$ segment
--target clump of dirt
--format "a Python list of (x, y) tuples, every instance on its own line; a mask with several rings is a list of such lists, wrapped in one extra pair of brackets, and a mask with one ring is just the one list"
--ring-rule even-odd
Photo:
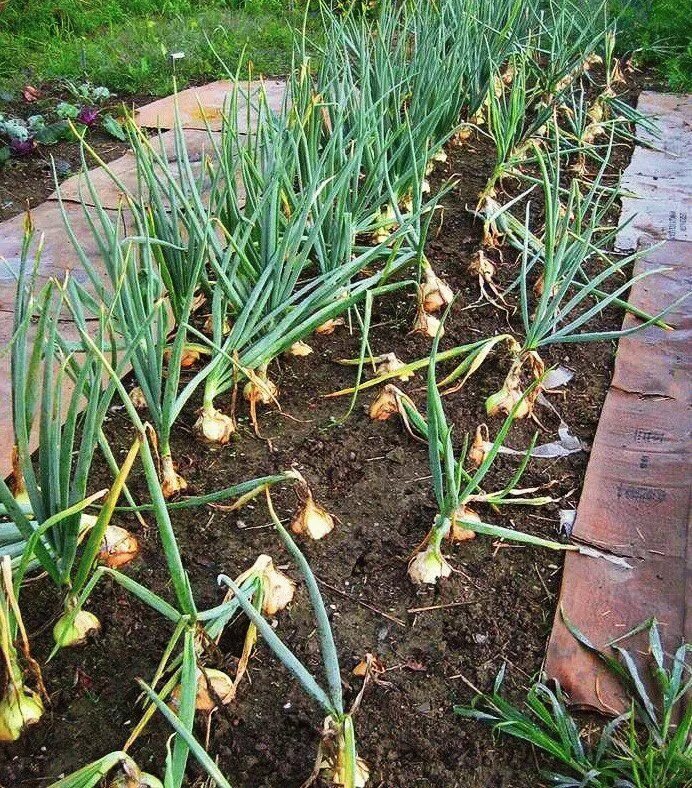
[[(196, 408), (188, 407), (174, 431), (173, 452), (192, 492), (206, 492), (296, 465), (311, 484), (317, 500), (338, 518), (337, 528), (323, 541), (300, 543), (318, 579), (330, 613), (340, 659), (347, 703), (354, 702), (363, 681), (351, 673), (367, 652), (377, 655), (387, 669), (366, 690), (355, 720), (360, 753), (371, 767), (373, 788), (536, 786), (536, 757), (527, 745), (507, 738), (498, 743), (486, 728), (454, 717), (452, 705), (472, 698), (471, 685), (487, 690), (501, 665), (508, 665), (508, 691), (520, 697), (540, 669), (559, 589), (562, 561), (560, 553), (497, 542), (484, 537), (447, 549), (455, 572), (435, 588), (414, 588), (407, 577), (407, 562), (428, 531), (436, 511), (424, 446), (406, 434), (397, 418), (374, 423), (364, 411), (374, 392), (363, 394), (350, 418), (341, 424), (348, 398), (326, 399), (322, 395), (353, 384), (353, 369), (333, 362), (358, 355), (359, 338), (343, 328), (330, 337), (311, 338), (315, 352), (309, 357), (284, 359), (272, 371), (282, 405), (261, 410), (262, 440), (255, 437), (245, 413), (236, 440), (220, 450), (202, 446), (191, 436)], [(89, 606), (103, 620), (103, 633), (85, 648), (62, 651), (43, 670), (52, 701), (44, 721), (0, 753), (0, 784), (27, 787), (65, 773), (122, 746), (138, 717), (136, 677), (151, 678), (171, 630), (168, 624), (111, 581), (99, 585)], [(261, 642), (235, 702), (214, 714), (208, 727), (201, 719), (196, 732), (234, 786), (300, 786), (312, 770), (323, 717)], [(436, 169), (434, 183), (455, 175), (457, 183), (443, 201), (442, 220), (427, 249), (434, 268), (459, 294), (447, 321), (443, 349), (519, 327), (517, 316), (502, 316), (488, 303), (478, 303), (478, 282), (467, 267), (480, 242), (481, 227), (469, 211), (490, 173), (493, 150), (480, 136), (461, 148), (450, 148), (448, 161)], [(175, 511), (172, 521), (200, 609), (219, 603), (223, 594), (215, 582), (220, 571), (235, 577), (265, 551), (281, 568), (300, 579), (270, 525), (265, 505), (259, 500), (234, 513), (215, 508)], [(575, 370), (575, 378), (554, 405), (587, 445), (593, 438), (612, 370), (614, 346), (608, 344), (552, 346), (544, 353), (546, 364), (564, 364)], [(545, 486), (556, 501), (540, 508), (480, 509), (485, 519), (558, 540), (558, 509), (577, 505), (588, 456), (583, 452), (559, 460), (530, 462), (523, 486)], [(501, 387), (510, 359), (499, 350), (462, 389), (443, 400), (457, 440), (486, 420), (493, 436), (502, 422), (484, 415), (484, 397)], [(430, 341), (410, 334), (415, 295), (398, 293), (379, 302), (371, 340), (373, 353), (393, 351), (406, 362), (429, 354)], [(314, 675), (321, 676), (319, 646), (305, 588), (301, 587), (290, 609), (277, 615), (277, 632)], [(132, 515), (119, 514), (116, 521), (137, 533), (143, 552), (127, 573), (168, 600), (172, 597), (154, 521), (142, 528)], [(43, 662), (52, 647), (50, 629), (61, 604), (48, 582), (38, 581), (24, 592), (22, 601), (36, 657)], [(157, 716), (130, 751), (142, 768), (161, 775), (169, 729)], [(239, 657), (245, 624), (239, 621), (223, 640), (213, 666), (231, 670)], [(110, 412), (107, 435), (121, 454), (127, 449), (132, 429), (120, 410)], [(497, 488), (511, 475), (517, 460), (500, 457), (486, 480), (487, 489)], [(510, 433), (509, 446), (525, 448), (537, 426), (519, 421)], [(277, 512), (288, 520), (297, 501), (289, 487), (276, 491)], [(422, 409), (425, 399), (425, 370), (403, 386)], [(559, 419), (550, 410), (541, 410), (541, 441), (553, 438)], [(516, 253), (504, 248), (497, 276), (506, 283), (512, 275)], [(595, 321), (599, 329), (618, 328), (623, 315), (611, 309)], [(133, 477), (134, 495), (147, 499), (143, 478)], [(93, 481), (108, 485), (108, 473), (102, 466)], [(202, 777), (196, 765), (190, 763), (190, 784)], [(615, 170), (627, 164), (629, 149), (618, 157)]]

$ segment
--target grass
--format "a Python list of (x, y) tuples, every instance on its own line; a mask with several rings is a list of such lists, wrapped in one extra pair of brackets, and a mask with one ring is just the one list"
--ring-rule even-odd
[(86, 76), (94, 83), (105, 85), (117, 93), (165, 95), (173, 91), (170, 52), (184, 52), (186, 57), (176, 62), (176, 75), (181, 86), (225, 76), (207, 41), (207, 36), (226, 65), (234, 69), (245, 51), (256, 73), (271, 75), (286, 73), (290, 68), (294, 30), (302, 25), (302, 2), (282, 3), (277, 0), (135, 0), (65, 0), (57, 10), (52, 0), (9, 0), (0, 15), (0, 88), (11, 91), (25, 84), (61, 79), (79, 79)]
[(613, 10), (622, 14), (619, 26), (620, 33), (619, 38), (621, 49), (638, 51), (639, 61), (656, 67), (673, 91), (686, 92), (692, 90), (692, 15), (687, 4), (676, 0), (613, 0)]

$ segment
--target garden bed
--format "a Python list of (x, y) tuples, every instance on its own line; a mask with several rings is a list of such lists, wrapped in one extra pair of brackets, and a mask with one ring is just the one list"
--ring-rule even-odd
[[(215, 451), (199, 444), (191, 433), (195, 407), (186, 409), (174, 432), (172, 450), (192, 492), (206, 492), (296, 465), (313, 487), (316, 499), (339, 519), (334, 532), (320, 542), (302, 545), (330, 610), (349, 705), (356, 697), (363, 681), (350, 673), (368, 652), (377, 655), (386, 669), (367, 688), (357, 715), (359, 752), (371, 766), (373, 787), (536, 786), (536, 761), (531, 749), (513, 739), (496, 742), (487, 729), (454, 717), (452, 703), (468, 701), (473, 694), (466, 681), (485, 690), (506, 662), (509, 688), (521, 695), (540, 670), (560, 582), (561, 554), (478, 536), (447, 551), (456, 573), (433, 588), (414, 587), (407, 578), (407, 561), (426, 534), (435, 514), (426, 447), (407, 434), (398, 418), (373, 422), (365, 411), (375, 389), (363, 393), (353, 414), (342, 427), (329, 423), (344, 414), (349, 398), (325, 399), (322, 395), (353, 384), (353, 369), (333, 362), (358, 355), (359, 338), (341, 327), (333, 336), (314, 338), (312, 356), (284, 360), (273, 376), (281, 391), (282, 414), (273, 406), (260, 411), (261, 441), (242, 418), (238, 439)], [(135, 677), (151, 678), (171, 628), (116, 584), (101, 582), (90, 606), (104, 623), (102, 634), (85, 649), (62, 650), (43, 670), (52, 703), (44, 720), (0, 753), (0, 785), (27, 786), (69, 772), (123, 744), (137, 718)], [(309, 775), (323, 718), (261, 641), (235, 702), (214, 712), (208, 731), (197, 725), (197, 733), (233, 786), (299, 786)], [(476, 136), (461, 149), (450, 148), (447, 163), (437, 165), (432, 189), (448, 176), (458, 176), (460, 182), (444, 200), (443, 222), (428, 244), (429, 261), (459, 295), (446, 322), (442, 350), (504, 331), (493, 306), (473, 304), (479, 296), (477, 277), (466, 270), (481, 241), (481, 226), (469, 212), (491, 171), (492, 148)], [(259, 500), (235, 513), (209, 508), (172, 511), (176, 534), (200, 608), (222, 601), (215, 579), (222, 572), (235, 577), (264, 552), (297, 578)], [(552, 400), (575, 434), (587, 444), (592, 440), (611, 375), (613, 343), (546, 347), (546, 365), (563, 364), (576, 372), (564, 397)], [(517, 529), (552, 539), (559, 537), (559, 509), (576, 507), (588, 456), (583, 452), (557, 460), (532, 460), (521, 486), (546, 486), (559, 502), (538, 508), (509, 507), (509, 522)], [(391, 351), (406, 362), (427, 356), (431, 342), (408, 334), (414, 314), (415, 296), (395, 295), (378, 301), (371, 338), (374, 354)], [(444, 405), (458, 439), (487, 419), (483, 405), (486, 395), (500, 388), (510, 361), (500, 350)], [(22, 594), (23, 609), (35, 656), (42, 665), (52, 648), (51, 627), (62, 608), (52, 585), (39, 579)], [(279, 634), (312, 671), (319, 671), (319, 645), (303, 587), (290, 608), (277, 616)], [(133, 516), (119, 515), (116, 521), (136, 533), (143, 551), (127, 573), (166, 598), (170, 595), (155, 524), (143, 529)], [(131, 751), (141, 768), (159, 773), (169, 727), (156, 716)], [(231, 671), (241, 653), (245, 620), (224, 636), (213, 666)], [(132, 440), (132, 425), (120, 410), (113, 410), (105, 432), (114, 449), (124, 453)], [(487, 480), (490, 490), (510, 476), (516, 460), (499, 458)], [(517, 421), (508, 444), (521, 450), (529, 443), (535, 424)], [(618, 329), (623, 312), (609, 309), (593, 323), (593, 330)], [(289, 489), (276, 493), (278, 515), (290, 519), (296, 499)], [(547, 430), (539, 441), (553, 440), (559, 419), (546, 408), (537, 413)], [(403, 387), (423, 408), (425, 370)], [(613, 153), (614, 174), (626, 166), (631, 151), (624, 146)], [(143, 479), (129, 480), (135, 497), (147, 498)], [(93, 479), (93, 488), (111, 483), (105, 467)], [(503, 248), (504, 259), (513, 263), (517, 252)], [(191, 762), (188, 774), (200, 776), (197, 765)], [(489, 420), (492, 435), (502, 421)], [(498, 279), (504, 279), (498, 253)], [(492, 523), (491, 510), (480, 512)]]

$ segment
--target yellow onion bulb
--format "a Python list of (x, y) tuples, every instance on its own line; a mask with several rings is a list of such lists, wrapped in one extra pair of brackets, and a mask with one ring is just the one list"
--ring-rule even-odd
[(234, 681), (224, 671), (208, 668), (203, 671), (199, 670), (197, 680), (197, 690), (195, 706), (198, 711), (210, 712), (220, 704), (226, 705), (232, 701), (235, 695)]
[[(339, 786), (347, 786), (347, 776), (345, 763), (343, 758), (338, 758), (335, 765), (326, 764), (324, 768), (332, 785)], [(360, 757), (356, 756), (355, 772), (353, 782), (354, 788), (365, 788), (370, 776), (370, 772), (367, 763)]]
[(25, 484), (23, 473), (22, 473), (18, 447), (15, 444), (12, 449), (12, 466), (11, 489), (12, 494), (16, 502), (21, 506), (30, 506), (30, 499)]
[(371, 404), (368, 412), (369, 416), (372, 420), (383, 421), (389, 419), (393, 414), (398, 412), (399, 408), (397, 390), (393, 385), (387, 384)]
[(439, 330), (440, 336), (444, 336), (444, 329), (441, 325), (441, 321), (433, 315), (428, 314), (422, 307), (418, 309), (411, 333), (421, 334), (433, 338), (437, 335)]
[(335, 317), (326, 321), (315, 329), (315, 333), (322, 336), (328, 336), (334, 333), (337, 327), (345, 325), (345, 319), (342, 317)]
[(293, 580), (275, 567), (271, 558), (266, 555), (260, 555), (252, 569), (258, 569), (261, 574), (264, 592), (262, 610), (265, 615), (272, 616), (284, 609), (291, 603), (295, 594), (296, 584)]
[(506, 380), (500, 390), (486, 399), (485, 405), (486, 411), (489, 416), (494, 416), (500, 414), (508, 415), (521, 400), (521, 404), (516, 411), (515, 417), (519, 419), (527, 417), (531, 412), (531, 406), (525, 397), (522, 402), (523, 392), (519, 386), (508, 385)]
[(318, 540), (322, 538), (332, 531), (334, 527), (334, 519), (325, 509), (315, 502), (311, 492), (308, 491), (307, 495), (303, 504), (291, 523), (291, 530), (296, 534), (305, 534), (314, 540)]
[(228, 443), (231, 437), (236, 432), (236, 425), (234, 419), (218, 410), (212, 406), (206, 406), (201, 409), (200, 414), (193, 427), (194, 433), (201, 439), (209, 443), (213, 443), (223, 445)]
[(119, 568), (129, 563), (136, 558), (139, 552), (139, 544), (137, 538), (124, 528), (110, 524), (106, 529), (98, 556), (99, 563), (110, 568)]
[[(182, 351), (180, 362), (180, 369), (188, 369), (195, 365), (199, 360), (201, 356), (200, 351), (191, 346), (185, 346)], [(172, 351), (168, 349), (164, 352), (164, 357), (167, 363), (169, 363), (172, 355)]]
[(425, 549), (418, 552), (411, 561), (408, 568), (408, 573), (409, 577), (413, 583), (419, 585), (424, 584), (435, 585), (440, 578), (445, 578), (451, 575), (451, 567), (442, 555), (439, 547), (433, 544), (429, 544)]
[(488, 429), (486, 424), (481, 424), (476, 429), (473, 441), (468, 453), (469, 464), (474, 468), (478, 468), (485, 460), (492, 445), (488, 441), (489, 436)]
[(161, 486), (164, 497), (168, 499), (187, 489), (187, 483), (183, 477), (177, 473), (171, 455), (165, 455), (161, 457), (161, 469), (162, 477)]
[(452, 143), (457, 146), (460, 147), (472, 137), (474, 128), (472, 124), (466, 124), (460, 128), (452, 138)]
[(38, 722), (43, 714), (44, 708), (41, 698), (37, 693), (21, 685), (11, 684), (0, 702), (0, 742), (10, 742), (18, 740), (24, 729)]
[(163, 788), (161, 781), (155, 776), (140, 770), (133, 760), (129, 758), (121, 764), (123, 770), (109, 784), (108, 788)]
[(79, 610), (75, 616), (73, 621), (69, 621), (73, 615), (72, 611), (67, 611), (60, 617), (54, 626), (53, 631), (54, 640), (59, 647), (67, 647), (81, 645), (85, 643), (89, 637), (98, 633), (101, 627), (99, 619), (93, 614), (85, 610)]
[(340, 724), (330, 717), (326, 718), (324, 722), (322, 742), (320, 750), (321, 757), (318, 767), (332, 786), (354, 786), (354, 788), (365, 788), (370, 776), (369, 769), (365, 761), (356, 754), (353, 766), (353, 780), (349, 778), (348, 759), (345, 729), (346, 724), (352, 727), (350, 714)]
[[(197, 687), (195, 701), (195, 707), (197, 711), (208, 713), (214, 710), (220, 704), (225, 706), (235, 698), (235, 688), (234, 683), (230, 676), (221, 670), (210, 668), (202, 670), (198, 668), (196, 672), (197, 680)], [(179, 707), (182, 688), (178, 684), (171, 693), (170, 705), (176, 712)]]
[(392, 206), (388, 205), (385, 211), (381, 212), (378, 218), (379, 227), (373, 232), (372, 237), (373, 242), (377, 244), (386, 242), (390, 235), (396, 228), (396, 215)]
[[(397, 372), (407, 366), (397, 357), (395, 353), (388, 353), (381, 357), (376, 367), (376, 373), (378, 376), (390, 373)], [(414, 373), (409, 370), (404, 370), (401, 374), (397, 375), (398, 379), (405, 382), (414, 377)]]
[(422, 308), (426, 313), (436, 312), (448, 305), (453, 301), (454, 295), (450, 287), (440, 278), (435, 273), (430, 265), (426, 265), (424, 272), (424, 280), (421, 286), (420, 293)]
[(278, 387), (270, 379), (265, 376), (259, 376), (255, 375), (252, 380), (250, 380), (244, 385), (243, 394), (246, 400), (250, 402), (258, 402), (265, 405), (271, 404), (276, 398), (278, 394)]
[(476, 534), (466, 523), (481, 523), (480, 516), (466, 505), (461, 505), (453, 514), (451, 520), (451, 527), (448, 535), (452, 542), (459, 542), (468, 541), (474, 539)]

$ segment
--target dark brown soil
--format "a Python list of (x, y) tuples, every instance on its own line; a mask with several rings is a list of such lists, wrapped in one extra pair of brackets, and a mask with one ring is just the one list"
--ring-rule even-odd
[[(344, 425), (333, 424), (347, 409), (347, 399), (324, 399), (321, 395), (352, 384), (353, 370), (333, 362), (358, 355), (358, 337), (341, 328), (334, 336), (310, 340), (316, 352), (307, 358), (285, 360), (271, 372), (281, 391), (282, 414), (272, 407), (261, 412), (261, 430), (271, 443), (255, 438), (244, 412), (237, 440), (217, 451), (199, 445), (191, 435), (195, 408), (188, 408), (175, 431), (174, 456), (193, 491), (204, 492), (296, 465), (312, 485), (317, 500), (339, 518), (336, 529), (320, 543), (301, 542), (330, 608), (348, 702), (354, 701), (362, 682), (351, 673), (367, 652), (378, 655), (387, 669), (379, 683), (369, 684), (356, 717), (359, 752), (371, 767), (373, 788), (537, 786), (537, 758), (528, 746), (510, 739), (495, 740), (487, 728), (454, 717), (452, 705), (469, 701), (473, 694), (463, 679), (487, 690), (504, 662), (508, 667), (507, 689), (517, 697), (539, 672), (558, 594), (562, 562), (561, 554), (479, 538), (447, 550), (456, 572), (434, 588), (414, 588), (407, 576), (407, 560), (428, 531), (435, 513), (425, 446), (412, 440), (396, 417), (384, 422), (371, 421), (364, 410), (374, 394), (367, 393)], [(115, 584), (103, 582), (89, 606), (103, 620), (103, 633), (85, 648), (61, 651), (43, 670), (52, 703), (44, 721), (0, 754), (0, 785), (33, 787), (122, 746), (138, 716), (136, 677), (151, 678), (171, 630), (168, 625)], [(323, 717), (261, 642), (236, 702), (212, 715), (208, 748), (234, 787), (299, 787), (312, 769)], [(492, 149), (477, 138), (437, 169), (433, 183), (455, 174), (460, 181), (444, 201), (444, 221), (428, 247), (433, 267), (460, 293), (447, 322), (443, 349), (507, 330), (504, 319), (488, 304), (475, 305), (479, 286), (466, 267), (479, 246), (480, 226), (467, 211), (489, 175)], [(223, 595), (215, 583), (220, 571), (235, 577), (265, 551), (298, 580), (260, 502), (233, 513), (208, 508), (175, 512), (174, 525), (200, 609), (218, 603)], [(543, 354), (547, 364), (563, 363), (577, 372), (564, 397), (552, 400), (581, 440), (592, 441), (614, 361), (612, 344), (550, 348)], [(557, 461), (532, 461), (521, 486), (548, 485), (557, 502), (538, 509), (481, 510), (486, 520), (559, 539), (558, 509), (576, 506), (588, 457), (582, 453)], [(428, 355), (430, 341), (407, 334), (414, 314), (410, 293), (379, 302), (371, 339), (374, 353), (393, 351), (406, 361)], [(445, 405), (458, 441), (485, 420), (484, 397), (500, 388), (510, 360), (499, 351)], [(315, 624), (303, 587), (289, 610), (278, 615), (277, 632), (312, 672), (321, 675)], [(61, 603), (48, 583), (38, 582), (22, 596), (35, 656), (43, 662), (52, 645), (50, 630)], [(118, 521), (138, 534), (144, 551), (128, 571), (138, 582), (171, 599), (155, 524), (143, 530), (132, 516), (120, 515)], [(168, 727), (156, 717), (131, 751), (141, 767), (162, 776)], [(231, 670), (240, 653), (244, 626), (240, 624), (224, 640), (209, 664)], [(120, 412), (112, 412), (107, 433), (122, 452), (131, 438), (131, 428)], [(500, 458), (487, 480), (487, 490), (503, 484), (516, 462)], [(536, 425), (522, 421), (513, 428), (508, 443), (517, 449), (526, 446)], [(290, 518), (296, 500), (289, 489), (275, 495), (280, 517)], [(554, 439), (558, 418), (543, 408), (538, 414), (546, 429), (539, 441)], [(504, 248), (499, 280), (511, 281), (516, 253)], [(403, 386), (423, 408), (424, 373)], [(600, 319), (599, 327), (616, 328), (623, 315), (611, 311)], [(630, 150), (618, 151), (615, 169), (626, 166)], [(135, 494), (146, 497), (141, 477), (132, 482)], [(194, 762), (189, 768), (191, 784), (201, 775)], [(501, 420), (489, 420), (490, 433), (496, 433)], [(207, 727), (200, 721), (197, 733), (203, 742)]]
[[(6, 220), (28, 208), (33, 208), (45, 201), (55, 189), (53, 166), (54, 159), (59, 182), (78, 172), (82, 166), (79, 142), (73, 141), (62, 141), (52, 145), (39, 145), (31, 155), (23, 157), (13, 157), (0, 166), (0, 221)], [(52, 121), (54, 108), (61, 101), (78, 102), (59, 84), (40, 85), (40, 99), (28, 103), (18, 96), (12, 100), (0, 102), (0, 112), (6, 117), (17, 117), (25, 119), (32, 115), (43, 114)], [(123, 155), (129, 148), (129, 143), (119, 141), (104, 131), (98, 123), (87, 132), (87, 143), (103, 161), (107, 163)], [(109, 112), (118, 118), (123, 112), (123, 100), (114, 97), (103, 108), (102, 113)], [(128, 96), (126, 102), (128, 109), (150, 101), (151, 97)]]

